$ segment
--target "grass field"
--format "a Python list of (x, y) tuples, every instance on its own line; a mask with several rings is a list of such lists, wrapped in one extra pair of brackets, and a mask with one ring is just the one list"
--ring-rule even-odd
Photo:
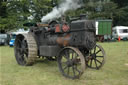
[(100, 43), (103, 47), (105, 50), (107, 55), (106, 62), (103, 68), (99, 70), (94, 70), (87, 68), (81, 78), (76, 80), (67, 79), (60, 74), (62, 73), (60, 73), (56, 62), (55, 61), (41, 60), (37, 60), (37, 61), (33, 66), (29, 67), (23, 67), (18, 65), (15, 59), (13, 50), (14, 49), (7, 46), (1, 46), (0, 49), (0, 85), (128, 85), (128, 42), (114, 42), (110, 43)]

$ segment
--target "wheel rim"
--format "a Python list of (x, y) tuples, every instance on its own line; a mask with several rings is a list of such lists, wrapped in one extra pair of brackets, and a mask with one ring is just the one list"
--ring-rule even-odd
[(83, 73), (85, 69), (85, 62), (84, 58), (82, 54), (78, 49), (74, 48), (67, 48), (63, 49), (60, 53), (60, 54), (58, 58), (58, 63), (60, 70), (65, 77), (73, 79), (79, 78)]
[(86, 59), (88, 59), (86, 61), (87, 67), (91, 68), (92, 69), (97, 69), (97, 70), (101, 68), (104, 64), (105, 63), (105, 59), (106, 55), (104, 49), (99, 45), (97, 45), (94, 47), (95, 48), (89, 51), (89, 54)]
[(28, 45), (26, 40), (24, 36), (20, 36), (16, 41), (15, 45), (16, 44), (15, 50), (16, 56), (17, 54), (16, 58), (18, 62), (18, 64), (23, 65), (25, 65), (27, 61), (28, 53)]

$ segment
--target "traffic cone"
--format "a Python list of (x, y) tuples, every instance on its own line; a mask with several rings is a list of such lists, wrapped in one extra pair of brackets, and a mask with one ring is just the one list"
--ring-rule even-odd
[(119, 43), (121, 39), (119, 35), (118, 39)]

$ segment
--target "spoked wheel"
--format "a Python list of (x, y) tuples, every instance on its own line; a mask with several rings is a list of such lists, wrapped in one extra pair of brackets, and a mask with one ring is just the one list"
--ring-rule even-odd
[(85, 69), (85, 61), (84, 57), (80, 51), (76, 48), (71, 47), (67, 47), (65, 48), (61, 51), (57, 60), (58, 62), (59, 68), (61, 72), (63, 75), (64, 76), (68, 78), (75, 79), (79, 78), (83, 73)]
[(90, 52), (89, 50), (89, 55), (85, 57), (87, 57), (86, 60), (87, 67), (91, 68), (92, 69), (97, 69), (97, 70), (101, 68), (104, 64), (105, 63), (105, 59), (106, 55), (104, 50), (100, 45), (96, 45), (94, 48), (94, 50), (93, 48)]
[(14, 49), (15, 53), (16, 60), (18, 64), (24, 66), (28, 66), (34, 64), (35, 61), (37, 56), (37, 46), (35, 41), (32, 35), (30, 34), (20, 34), (16, 36), (15, 45)]

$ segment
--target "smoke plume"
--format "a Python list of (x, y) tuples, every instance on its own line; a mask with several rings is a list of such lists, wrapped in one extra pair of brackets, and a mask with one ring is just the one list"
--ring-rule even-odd
[(79, 1), (81, 0), (63, 0), (62, 4), (61, 2), (60, 5), (58, 7), (54, 7), (52, 11), (42, 18), (41, 21), (44, 22), (50, 21), (61, 17), (61, 16), (65, 14), (65, 12), (71, 10), (75, 10), (81, 7), (81, 5)]

